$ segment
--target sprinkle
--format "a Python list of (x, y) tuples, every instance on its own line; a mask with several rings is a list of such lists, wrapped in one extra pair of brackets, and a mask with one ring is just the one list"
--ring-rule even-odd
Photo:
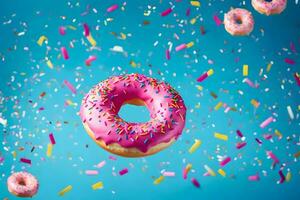
[(245, 142), (241, 142), (236, 144), (236, 148), (239, 149), (244, 148), (242, 147), (246, 146), (247, 143)]
[(289, 64), (294, 65), (295, 63), (295, 61), (291, 59), (287, 58), (286, 57), (284, 61)]
[(249, 78), (245, 78), (243, 81), (243, 83), (247, 83), (250, 87), (254, 88), (258, 88), (258, 85), (253, 83)]
[(32, 165), (31, 164), (31, 160), (29, 159), (24, 158), (20, 158), (20, 161), (24, 163)]
[(76, 90), (72, 84), (66, 80), (64, 80), (64, 84), (68, 87), (73, 94), (76, 94)]
[(100, 182), (98, 182), (92, 185), (92, 189), (94, 190), (101, 189), (103, 188), (103, 184), (100, 180)]
[(42, 46), (43, 42), (46, 42), (44, 41), (48, 40), (46, 36), (42, 35), (42, 37), (41, 35), (37, 42), (38, 45), (41, 46)]
[(226, 177), (226, 173), (223, 169), (219, 169), (218, 172), (221, 176)]
[(183, 50), (183, 49), (187, 48), (186, 44), (180, 44), (182, 45), (178, 45), (175, 49), (177, 51)]
[(102, 161), (96, 165), (96, 168), (101, 168), (105, 166), (106, 162), (104, 159), (103, 161)]
[(128, 168), (125, 168), (119, 171), (119, 175), (123, 176), (124, 175), (128, 173)]
[(292, 110), (291, 106), (287, 106), (287, 110), (290, 118), (292, 121), (294, 118), (294, 114)]
[(65, 27), (61, 26), (59, 28), (59, 32), (61, 35), (65, 35), (66, 32), (64, 31), (66, 30)]
[(298, 158), (300, 155), (300, 151), (299, 151), (295, 153), (294, 156), (296, 158)]
[(191, 169), (192, 168), (192, 164), (188, 163), (190, 164), (187, 164), (185, 168), (183, 170), (183, 178), (186, 179), (187, 179), (187, 175)]
[(162, 173), (163, 176), (168, 177), (174, 177), (175, 176), (175, 172), (165, 171)]
[(236, 130), (237, 135), (242, 138), (243, 138), (243, 135), (241, 131), (240, 130)]
[(281, 132), (276, 129), (275, 130), (275, 134), (280, 140), (282, 137), (282, 136)]
[(285, 177), (282, 171), (283, 170), (279, 170), (279, 173), (278, 171), (280, 178), (279, 182), (278, 180), (277, 183), (277, 184), (281, 184), (285, 181)]
[(204, 167), (209, 174), (209, 175), (213, 176), (216, 176), (216, 174), (209, 166), (205, 165), (204, 166)]
[(287, 183), (288, 182), (291, 180), (292, 175), (290, 171), (289, 170), (285, 178)]
[(209, 69), (208, 71), (204, 73), (198, 78), (197, 79), (198, 82), (202, 82), (203, 81), (209, 76), (211, 76), (214, 72), (214, 70), (213, 69)]
[(223, 23), (222, 22), (217, 15), (214, 15), (213, 18), (217, 26), (219, 26)]
[(195, 187), (199, 188), (200, 187), (200, 183), (194, 178), (191, 178), (191, 181)]
[(252, 175), (248, 177), (248, 180), (251, 181), (259, 181), (260, 179), (259, 175), (257, 173), (256, 175)]
[(0, 162), (1, 164), (4, 160), (4, 157), (0, 157)]
[(300, 74), (296, 73), (295, 72), (294, 76), (298, 85), (299, 87), (300, 85)]
[(164, 179), (164, 176), (160, 176), (160, 177), (154, 180), (153, 184), (157, 185), (161, 183)]
[(216, 111), (220, 109), (219, 108), (224, 104), (221, 102), (219, 102), (214, 108)]
[(68, 186), (61, 190), (58, 194), (61, 196), (62, 196), (66, 193), (72, 190), (72, 186), (70, 185), (69, 185)]
[(251, 103), (255, 108), (258, 108), (260, 104), (257, 100), (253, 99), (252, 98)]
[(7, 120), (0, 117), (0, 124), (1, 124), (5, 127), (7, 124)]
[(107, 7), (107, 12), (112, 12), (116, 10), (117, 8), (118, 10), (118, 6), (119, 5), (115, 4), (113, 5), (108, 8)]
[(96, 56), (89, 56), (89, 58), (85, 60), (85, 62), (86, 66), (90, 66), (91, 64), (91, 62), (95, 61), (97, 59)]
[(201, 5), (199, 1), (190, 1), (190, 3), (191, 5), (196, 7), (200, 7), (200, 5)]
[(243, 76), (248, 76), (248, 65), (243, 65)]
[(61, 52), (65, 60), (69, 59), (69, 56), (67, 51), (65, 47), (61, 47)]
[(161, 17), (162, 15), (163, 17), (168, 15), (172, 12), (172, 8), (169, 8), (167, 9), (161, 13)]
[(271, 158), (274, 162), (274, 164), (279, 163), (279, 161), (277, 157), (276, 158), (275, 153), (274, 155), (272, 151), (266, 151), (267, 156)]
[(231, 161), (231, 158), (229, 157), (227, 157), (224, 159), (219, 163), (221, 167), (225, 166), (227, 164)]
[(53, 69), (53, 65), (51, 61), (49, 60), (46, 61), (47, 66), (51, 69)]
[(52, 145), (56, 144), (56, 143), (53, 133), (50, 133), (49, 136), (50, 141)]
[(194, 46), (194, 42), (190, 42), (187, 44), (186, 45), (187, 48), (192, 48), (190, 47)]
[(267, 70), (265, 71), (269, 72), (271, 70), (272, 64), (273, 63), (269, 63), (267, 66)]
[(46, 153), (47, 157), (51, 157), (52, 153), (53, 146), (50, 142), (47, 146), (47, 152)]
[(228, 136), (227, 135), (215, 132), (214, 135), (215, 138), (226, 141), (228, 140)]
[(97, 44), (97, 43), (94, 39), (90, 33), (86, 38), (87, 38), (87, 39), (94, 48)]
[(13, 158), (16, 158), (17, 156), (17, 152), (16, 151), (12, 151)]
[(168, 48), (165, 53), (166, 59), (169, 60), (170, 60), (170, 52)]
[(90, 31), (88, 26), (85, 22), (83, 25), (84, 29), (84, 36), (86, 37), (90, 35)]
[(272, 117), (270, 117), (268, 118), (260, 124), (260, 128), (264, 128), (270, 124), (272, 121), (273, 123), (274, 118)]
[(201, 143), (201, 141), (197, 139), (196, 138), (194, 143), (191, 147), (190, 146), (189, 153), (193, 153), (200, 147)]
[(85, 173), (87, 175), (98, 175), (98, 171), (96, 170), (86, 170)]

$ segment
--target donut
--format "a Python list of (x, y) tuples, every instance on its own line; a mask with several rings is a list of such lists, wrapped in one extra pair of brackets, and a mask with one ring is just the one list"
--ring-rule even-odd
[(232, 35), (248, 35), (252, 32), (254, 25), (254, 20), (252, 14), (248, 10), (240, 8), (236, 8), (231, 10), (224, 15), (224, 23), (226, 31)]
[(31, 174), (27, 172), (17, 172), (15, 173), (14, 173), (8, 178), (7, 183), (8, 187), (8, 191), (14, 195), (20, 197), (31, 197), (35, 195), (37, 193), (39, 186), (38, 180)]
[[(89, 136), (100, 146), (109, 152), (126, 157), (139, 157), (151, 155), (164, 149), (173, 143), (181, 134), (185, 124), (186, 108), (183, 100), (179, 93), (168, 84), (164, 82), (160, 82), (153, 78), (150, 78), (140, 74), (125, 74), (127, 75), (113, 76), (99, 83), (90, 90), (83, 99), (79, 113), (84, 127)], [(131, 104), (139, 106), (146, 106), (150, 114), (150, 121), (143, 123), (137, 123), (124, 121), (118, 114), (119, 111), (123, 104)]]
[(285, 9), (287, 4), (287, 0), (269, 0), (271, 1), (263, 0), (252, 0), (251, 3), (255, 10), (262, 14), (264, 14), (268, 16), (271, 15), (275, 14), (279, 14)]

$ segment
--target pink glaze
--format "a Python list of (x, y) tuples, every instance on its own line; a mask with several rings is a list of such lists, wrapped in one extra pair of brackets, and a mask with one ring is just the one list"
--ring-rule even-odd
[(39, 184), (37, 180), (32, 174), (25, 172), (16, 172), (18, 173), (14, 173), (8, 178), (7, 183), (9, 192), (15, 195), (25, 197), (30, 197), (34, 196), (37, 192), (38, 190)]
[(252, 0), (251, 3), (255, 10), (262, 14), (268, 15), (275, 14), (279, 14), (285, 9), (287, 4), (287, 0), (273, 0), (269, 2), (264, 0)]
[[(226, 31), (232, 35), (247, 35), (251, 32), (252, 32), (254, 25), (254, 20), (252, 14), (248, 10), (239, 8), (237, 8), (229, 11), (229, 12), (225, 14), (224, 19), (224, 23)], [(240, 23), (237, 22), (239, 21)]]
[[(101, 82), (92, 88), (82, 101), (80, 112), (80, 116), (83, 122), (93, 131), (94, 135), (97, 140), (103, 140), (108, 145), (113, 143), (117, 143), (124, 148), (136, 148), (143, 152), (147, 152), (148, 149), (163, 142), (166, 143), (173, 139), (177, 139), (181, 134), (185, 124), (186, 108), (183, 100), (179, 94), (169, 85), (163, 82), (159, 82), (155, 79), (138, 74), (126, 74), (128, 75), (115, 76)], [(139, 99), (145, 102), (145, 104), (149, 111), (151, 119), (145, 123), (130, 123), (123, 120), (118, 114), (119, 111), (124, 102), (132, 99)]]

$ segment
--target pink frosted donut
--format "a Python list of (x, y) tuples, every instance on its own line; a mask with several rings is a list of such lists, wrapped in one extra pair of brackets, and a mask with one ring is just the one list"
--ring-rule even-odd
[(238, 8), (230, 10), (228, 13), (227, 12), (224, 16), (224, 23), (226, 31), (232, 35), (247, 35), (251, 33), (249, 32), (252, 32), (254, 25), (254, 20), (252, 14), (248, 10), (239, 8)]
[(30, 197), (34, 196), (37, 192), (38, 190), (39, 184), (37, 180), (32, 174), (25, 172), (17, 172), (15, 173), (14, 173), (9, 177), (7, 181), (8, 189), (9, 192), (19, 197)]
[[(175, 141), (181, 134), (185, 124), (186, 108), (183, 100), (179, 94), (169, 85), (163, 82), (159, 82), (155, 79), (138, 74), (126, 74), (128, 75), (114, 76), (101, 82), (92, 88), (83, 100), (81, 105), (80, 114), (84, 127), (89, 135), (96, 143), (109, 152), (123, 156), (130, 157), (139, 157), (153, 154), (167, 147)], [(150, 113), (150, 120), (145, 123), (132, 123), (124, 121), (118, 114), (122, 105), (127, 103), (137, 105), (143, 105), (147, 107)]]
[(262, 14), (269, 15), (267, 16), (274, 14), (279, 14), (285, 9), (287, 4), (287, 0), (272, 0), (268, 1), (264, 0), (252, 0), (251, 3), (255, 10)]

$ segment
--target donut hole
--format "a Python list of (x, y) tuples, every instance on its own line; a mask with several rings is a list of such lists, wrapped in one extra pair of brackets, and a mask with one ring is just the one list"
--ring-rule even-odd
[(25, 186), (26, 184), (25, 180), (22, 178), (18, 180), (18, 184), (22, 186)]
[(272, 0), (263, 0), (266, 2), (272, 2)]
[(118, 114), (122, 119), (128, 122), (135, 123), (144, 123), (149, 121), (150, 119), (150, 114), (148, 109), (145, 105), (142, 100), (138, 99), (131, 99), (133, 100), (126, 101), (121, 107)]
[(242, 21), (241, 17), (235, 17), (235, 23), (240, 25), (241, 23), (242, 25)]

